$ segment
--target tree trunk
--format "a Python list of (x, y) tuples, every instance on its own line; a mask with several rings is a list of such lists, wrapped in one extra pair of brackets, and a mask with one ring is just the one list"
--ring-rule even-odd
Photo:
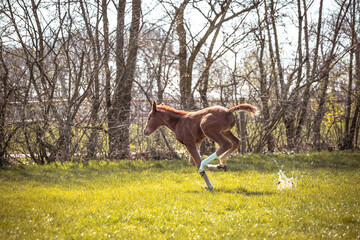
[(105, 92), (106, 108), (108, 112), (111, 106), (111, 88), (110, 84), (111, 78), (111, 74), (109, 65), (110, 55), (109, 31), (109, 23), (107, 13), (107, 0), (102, 0), (102, 9), (103, 19), (104, 39), (104, 58), (105, 78)]
[(125, 0), (120, 2), (118, 9), (118, 19), (117, 40), (117, 49), (116, 53), (117, 61), (116, 87), (113, 98), (112, 105), (110, 112), (109, 127), (109, 156), (112, 158), (120, 158), (122, 159), (128, 157), (129, 153), (129, 139), (130, 117), (130, 111), (132, 96), (131, 94), (136, 65), (138, 46), (138, 39), (140, 23), (141, 9), (141, 0), (132, 0), (132, 18), (130, 28), (130, 32), (128, 52), (125, 64), (120, 60), (123, 60), (124, 26), (124, 20)]
[(335, 58), (335, 51), (338, 41), (338, 37), (344, 20), (347, 12), (350, 6), (350, 2), (345, 8), (346, 1), (341, 3), (341, 7), (338, 14), (334, 27), (334, 33), (331, 40), (332, 46), (331, 44), (331, 49), (326, 58), (322, 68), (321, 69), (319, 74), (320, 90), (320, 94), (318, 106), (315, 117), (313, 123), (313, 140), (314, 146), (316, 150), (320, 150), (324, 147), (321, 142), (321, 127), (322, 121), (326, 111), (325, 106), (325, 102), (327, 95), (327, 91), (330, 79), (330, 72), (333, 62)]
[[(214, 60), (213, 52), (217, 38), (219, 34), (221, 25), (217, 27), (211, 42), (207, 55), (205, 59), (205, 63), (206, 65), (204, 70), (199, 79), (200, 85), (199, 94), (200, 92), (200, 99), (203, 106), (205, 108), (209, 106), (207, 98), (207, 94), (209, 81), (210, 71), (211, 67), (214, 62), (215, 58)], [(225, 17), (226, 13), (226, 11), (224, 11), (219, 22), (222, 23)], [(214, 148), (214, 146), (211, 147)]]
[(356, 62), (355, 69), (355, 76), (356, 85), (355, 89), (356, 95), (355, 95), (357, 100), (356, 101), (355, 108), (353, 116), (350, 127), (348, 132), (345, 136), (343, 148), (346, 149), (352, 149), (354, 148), (354, 144), (353, 144), (355, 136), (357, 124), (357, 122), (360, 116), (360, 42), (357, 42), (357, 46), (355, 52), (355, 64)]
[(209, 28), (205, 32), (203, 36), (198, 40), (196, 44), (191, 51), (188, 59), (186, 49), (187, 45), (186, 38), (186, 32), (184, 24), (184, 11), (189, 0), (185, 0), (178, 9), (178, 13), (176, 21), (177, 28), (176, 28), (179, 41), (179, 55), (180, 85), (181, 103), (185, 109), (191, 109), (195, 108), (195, 103), (192, 90), (191, 92), (192, 84), (192, 75), (193, 67), (196, 58), (201, 49), (213, 31), (220, 28), (224, 22), (228, 21), (242, 14), (250, 11), (259, 5), (255, 3), (249, 7), (242, 10), (234, 13), (230, 16), (226, 18), (225, 17), (226, 14), (232, 1), (226, 1), (221, 4), (221, 12), (217, 13), (213, 19), (209, 20)]
[(345, 109), (345, 126), (343, 140), (339, 147), (343, 150), (349, 149), (353, 149), (353, 142), (355, 134), (356, 122), (358, 111), (359, 111), (358, 106), (360, 101), (359, 98), (355, 105), (355, 109), (353, 118), (350, 127), (351, 116), (351, 112), (353, 101), (353, 91), (352, 87), (353, 83), (353, 58), (355, 52), (355, 80), (356, 84), (355, 95), (360, 98), (359, 91), (359, 72), (358, 74), (359, 68), (359, 45), (356, 45), (357, 41), (357, 36), (355, 27), (356, 21), (356, 3), (357, 2), (353, 1), (353, 5), (351, 19), (352, 20), (350, 24), (351, 32), (351, 45), (352, 47), (350, 51), (349, 67), (348, 78), (347, 101)]
[[(276, 78), (275, 73), (275, 63), (271, 39), (269, 22), (267, 20), (267, 8), (265, 3), (265, 16), (266, 26), (268, 38), (268, 43), (271, 60), (272, 72), (273, 73), (270, 78), (269, 82), (267, 81), (265, 65), (264, 64), (265, 42), (265, 37), (262, 32), (262, 30), (259, 30), (259, 34), (256, 36), (259, 42), (259, 52), (257, 58), (257, 62), (259, 67), (260, 75), (260, 98), (262, 105), (262, 109), (261, 113), (263, 116), (264, 122), (265, 136), (264, 136), (268, 151), (269, 152), (274, 152), (275, 148), (275, 144), (273, 135), (272, 130), (273, 129), (272, 122), (272, 117), (270, 113), (269, 100), (269, 89), (270, 89), (269, 85), (271, 80)], [(258, 22), (259, 28), (261, 25), (260, 17), (260, 13), (257, 8)], [(259, 143), (258, 147), (256, 151), (260, 151), (262, 147), (262, 143)], [(274, 88), (277, 89), (277, 86)]]
[(85, 23), (86, 30), (91, 43), (91, 54), (88, 59), (92, 59), (93, 66), (92, 66), (90, 78), (94, 78), (91, 81), (93, 84), (94, 89), (92, 99), (92, 104), (89, 123), (91, 131), (90, 136), (87, 143), (87, 154), (86, 158), (89, 159), (93, 158), (96, 156), (98, 145), (98, 133), (99, 129), (98, 122), (98, 114), (100, 107), (100, 85), (99, 81), (100, 63), (100, 51), (98, 51), (99, 39), (99, 26), (100, 20), (99, 13), (100, 9), (99, 2), (97, 4), (97, 14), (95, 30), (94, 29), (95, 35), (93, 32), (83, 1), (80, 1), (80, 5), (82, 13), (83, 19)]
[(116, 48), (115, 52), (116, 56), (115, 58), (116, 62), (116, 72), (115, 81), (116, 85), (111, 105), (108, 111), (108, 127), (109, 149), (109, 158), (121, 158), (125, 156), (126, 148), (124, 153), (120, 145), (122, 143), (119, 137), (121, 133), (120, 128), (119, 110), (121, 107), (121, 103), (119, 99), (120, 89), (120, 85), (122, 84), (122, 80), (124, 73), (125, 66), (124, 47), (124, 40), (125, 14), (126, 0), (120, 0), (117, 9), (117, 17), (116, 40)]
[(264, 119), (265, 128), (265, 132), (267, 135), (265, 136), (267, 144), (268, 152), (274, 152), (275, 148), (275, 144), (273, 135), (271, 129), (270, 131), (271, 119), (269, 105), (268, 106), (269, 98), (269, 94), (267, 90), (267, 83), (265, 69), (263, 60), (265, 48), (265, 40), (261, 36), (259, 40), (260, 40), (260, 52), (258, 58), (258, 62), (260, 74), (260, 90), (262, 106), (262, 112)]
[(205, 108), (209, 107), (209, 104), (207, 98), (208, 85), (209, 79), (209, 72), (210, 70), (208, 66), (208, 63), (206, 63), (206, 67), (201, 76), (200, 83), (199, 91), (200, 95), (200, 99), (202, 107)]
[(3, 47), (2, 40), (0, 37), (0, 87), (0, 97), (1, 101), (0, 102), (0, 167), (1, 167), (7, 163), (6, 154), (6, 147), (7, 149), (6, 142), (6, 133), (5, 128), (6, 112), (9, 92), (8, 85), (8, 74), (9, 72), (4, 60), (3, 55)]
[[(301, 134), (303, 126), (305, 122), (306, 118), (308, 103), (310, 99), (311, 78), (310, 59), (309, 40), (309, 36), (307, 16), (307, 9), (306, 0), (303, 0), (304, 16), (304, 38), (305, 42), (306, 62), (306, 80), (304, 92), (302, 101), (300, 106), (296, 130), (295, 137), (295, 145), (299, 147), (298, 145), (301, 139)], [(318, 48), (319, 44), (320, 36), (321, 25), (322, 7), (322, 0), (320, 3), (319, 14), (318, 29), (317, 34), (317, 38), (315, 46), (315, 53), (314, 62), (317, 61)]]
[(313, 122), (313, 143), (316, 150), (320, 150), (323, 148), (321, 140), (321, 127), (322, 121), (326, 111), (325, 106), (325, 102), (327, 95), (327, 91), (329, 83), (329, 78), (330, 64), (331, 60), (327, 60), (320, 74), (321, 87), (320, 88), (320, 94), (317, 111)]
[(284, 79), (284, 75), (282, 67), (280, 53), (280, 49), (278, 41), (277, 29), (276, 24), (275, 13), (274, 4), (275, 6), (274, 0), (271, 0), (270, 9), (270, 14), (273, 31), (274, 36), (275, 52), (275, 56), (277, 68), (277, 75), (279, 76), (279, 80), (281, 89), (281, 97), (284, 99), (288, 98), (287, 97), (287, 89), (285, 88)]
[(179, 82), (181, 99), (180, 100), (181, 104), (184, 109), (190, 109), (193, 101), (191, 94), (191, 90), (192, 74), (189, 70), (187, 59), (187, 43), (185, 26), (184, 21), (184, 12), (187, 5), (188, 1), (184, 1), (177, 10), (178, 14), (176, 20), (176, 31), (178, 36), (179, 46), (179, 51), (178, 56), (179, 62), (180, 84)]

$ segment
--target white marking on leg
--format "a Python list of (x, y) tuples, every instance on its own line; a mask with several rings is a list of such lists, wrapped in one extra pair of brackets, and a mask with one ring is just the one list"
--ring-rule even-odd
[(199, 172), (201, 172), (205, 171), (204, 168), (207, 164), (209, 164), (212, 160), (216, 158), (217, 156), (216, 152), (213, 153), (213, 154), (209, 156), (205, 159), (201, 161), (201, 166), (200, 164)]

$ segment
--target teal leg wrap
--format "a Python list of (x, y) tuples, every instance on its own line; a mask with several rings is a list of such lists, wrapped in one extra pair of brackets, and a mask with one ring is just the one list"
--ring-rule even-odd
[(204, 167), (207, 165), (214, 159), (217, 157), (216, 151), (215, 153), (214, 153), (206, 158), (207, 159), (202, 160), (199, 170), (199, 172), (204, 172), (204, 170), (205, 172)]

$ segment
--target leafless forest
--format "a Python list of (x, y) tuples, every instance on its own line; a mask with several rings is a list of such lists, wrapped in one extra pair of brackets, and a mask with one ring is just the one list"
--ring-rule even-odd
[[(142, 134), (151, 98), (173, 107), (193, 111), (213, 105), (231, 106), (244, 102), (257, 106), (261, 114), (254, 118), (246, 116), (242, 129), (246, 134), (245, 140), (247, 152), (350, 150), (359, 148), (360, 102), (360, 0), (246, 0), (238, 1), (148, 0), (97, 0), (2, 0), (0, 7), (0, 165), (22, 161), (44, 164), (59, 161), (85, 161), (91, 159), (166, 158), (181, 156), (184, 150), (167, 129), (163, 128), (148, 139)], [(236, 132), (240, 137), (241, 125), (237, 114)], [(209, 142), (203, 145), (204, 151), (215, 147)]]

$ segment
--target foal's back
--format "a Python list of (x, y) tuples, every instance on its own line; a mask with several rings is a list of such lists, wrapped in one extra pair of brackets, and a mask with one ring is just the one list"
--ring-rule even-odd
[(205, 115), (211, 113), (211, 114), (222, 115), (224, 116), (228, 114), (227, 110), (228, 110), (227, 108), (220, 106), (210, 106), (212, 107), (205, 108), (201, 110), (194, 112), (189, 112), (189, 114), (204, 116)]
[(211, 114), (218, 117), (225, 117), (228, 115), (227, 110), (227, 108), (220, 106), (213, 106), (211, 107), (205, 108), (195, 112), (188, 112), (185, 115), (186, 118), (197, 119), (201, 121), (202, 118), (209, 114)]
[(220, 106), (213, 106), (194, 112), (189, 112), (186, 116), (196, 121), (196, 125), (199, 127), (204, 128), (216, 128), (219, 130), (226, 130), (232, 128), (233, 124), (235, 123), (235, 119), (232, 113), (229, 113), (227, 108)]

